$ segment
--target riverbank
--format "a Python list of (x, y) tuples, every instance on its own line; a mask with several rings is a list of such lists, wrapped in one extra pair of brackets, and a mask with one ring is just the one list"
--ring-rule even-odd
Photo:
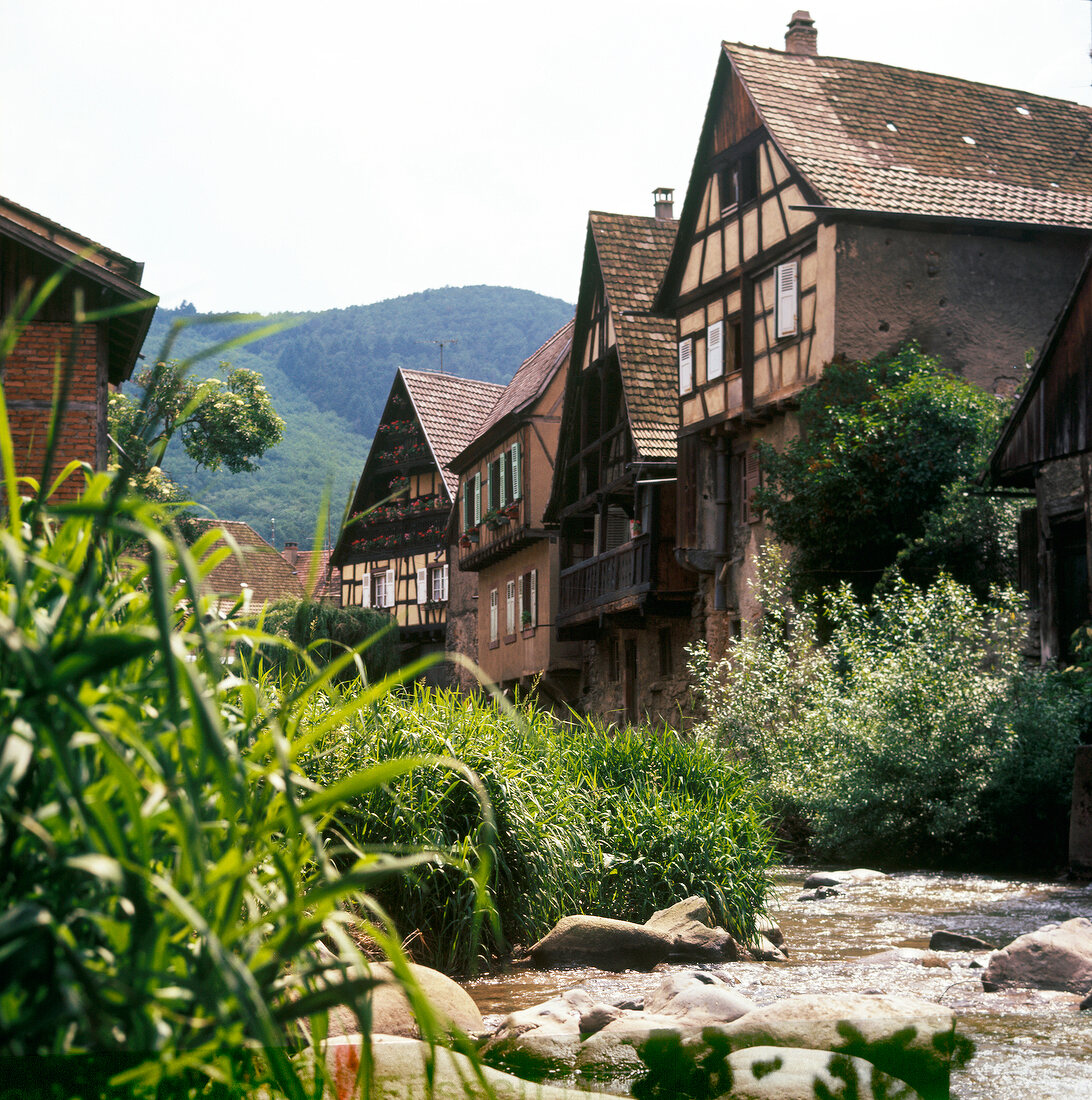
[[(1092, 1072), (1092, 1017), (1078, 1010), (1079, 996), (1036, 990), (984, 993), (972, 954), (927, 951), (930, 934), (939, 928), (974, 935), (1000, 946), (1047, 923), (1092, 915), (1092, 883), (926, 873), (898, 873), (821, 901), (798, 901), (807, 870), (783, 867), (776, 872), (771, 914), (783, 930), (790, 959), (782, 963), (744, 962), (721, 964), (716, 969), (738, 983), (734, 988), (760, 1006), (794, 994), (879, 991), (920, 997), (955, 1010), (961, 1030), (976, 1044), (976, 1056), (952, 1078), (952, 1095), (960, 1100), (1087, 1100)], [(662, 967), (652, 974), (610, 974), (596, 970), (515, 971), (470, 982), (466, 986), (490, 1025), (497, 1025), (507, 1012), (539, 1003), (569, 988), (584, 987), (599, 1001), (624, 993), (642, 997), (660, 984), (665, 969), (690, 969), (694, 967)]]

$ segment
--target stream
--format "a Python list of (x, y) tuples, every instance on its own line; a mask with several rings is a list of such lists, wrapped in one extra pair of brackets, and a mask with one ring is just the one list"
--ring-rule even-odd
[[(909, 872), (846, 889), (841, 896), (821, 901), (797, 901), (809, 869), (779, 868), (769, 912), (782, 928), (790, 960), (776, 963), (718, 963), (717, 970), (738, 980), (737, 990), (761, 1006), (796, 993), (879, 992), (910, 995), (941, 1003), (956, 1011), (959, 1030), (973, 1040), (977, 1051), (967, 1066), (952, 1075), (951, 1093), (959, 1100), (1092, 1100), (1092, 1011), (1079, 1012), (1079, 995), (1034, 989), (984, 993), (979, 970), (969, 968), (973, 954), (943, 952), (926, 967), (915, 952), (887, 952), (892, 948), (926, 949), (932, 932), (941, 929), (973, 935), (1000, 946), (1043, 925), (1082, 916), (1092, 918), (1092, 883)], [(593, 969), (521, 970), (475, 979), (466, 986), (491, 1028), (508, 1012), (540, 1003), (570, 988), (582, 987), (599, 1000), (624, 992), (642, 996), (659, 985), (665, 966), (655, 972), (615, 974)]]

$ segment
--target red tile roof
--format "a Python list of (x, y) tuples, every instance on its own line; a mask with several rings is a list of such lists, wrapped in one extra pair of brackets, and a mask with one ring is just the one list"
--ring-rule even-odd
[(1036, 225), (1092, 227), (1092, 108), (1067, 101), (864, 61), (794, 54), (727, 42), (722, 47), (775, 140), (826, 205), (843, 209), (1005, 221)]
[(508, 416), (516, 416), (540, 397), (569, 356), (571, 349), (573, 322), (569, 321), (522, 363), (467, 447), (457, 456), (453, 464), (457, 470), (471, 452), (475, 452), (479, 443), (484, 443), (486, 435)]
[[(263, 605), (284, 598), (303, 598), (304, 589), (299, 577), (294, 574), (293, 569), (278, 551), (247, 524), (235, 521), (211, 520), (196, 521), (205, 529), (214, 528), (223, 529), (238, 548), (238, 553), (233, 553), (212, 571), (206, 583), (207, 590), (220, 597), (219, 608), (224, 611), (231, 607), (242, 591), (244, 582), (252, 593), (250, 606), (255, 612)], [(229, 540), (220, 537), (213, 547), (230, 544)]]
[(414, 371), (401, 368), (400, 372), (451, 498), (455, 498), (459, 479), (447, 469), (448, 464), (471, 440), (506, 388), (498, 384), (433, 372)]
[(674, 319), (648, 314), (670, 257), (678, 224), (675, 220), (612, 214), (594, 211), (589, 215), (589, 225), (608, 301), (611, 306), (629, 422), (637, 449), (644, 458), (668, 459), (675, 458), (678, 409), (675, 328)]

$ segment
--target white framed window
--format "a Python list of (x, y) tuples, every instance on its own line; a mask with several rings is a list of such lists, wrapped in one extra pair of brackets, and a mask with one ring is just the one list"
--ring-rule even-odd
[(374, 587), (373, 596), (373, 606), (377, 608), (392, 608), (395, 604), (395, 572), (392, 568), (372, 574)]
[(448, 601), (448, 564), (430, 566), (429, 573), (429, 596), (432, 602), (439, 603)]
[(498, 640), (498, 589), (494, 588), (490, 590), (489, 609), (489, 626), (490, 642), (495, 644)]
[(693, 391), (693, 365), (692, 342), (689, 337), (679, 342), (678, 351), (679, 391), (681, 395), (688, 394)]
[(506, 634), (511, 635), (515, 633), (516, 627), (516, 595), (515, 597), (516, 585), (515, 580), (508, 580), (506, 586)]
[(796, 260), (776, 266), (775, 271), (776, 313), (776, 337), (780, 339), (798, 333), (798, 264)]
[(709, 381), (722, 377), (724, 373), (724, 323), (722, 319), (710, 325), (707, 330), (707, 367), (706, 376)]
[(535, 628), (538, 622), (537, 609), (537, 569), (533, 569), (519, 577), (517, 592), (519, 619), (521, 626), (525, 628)]

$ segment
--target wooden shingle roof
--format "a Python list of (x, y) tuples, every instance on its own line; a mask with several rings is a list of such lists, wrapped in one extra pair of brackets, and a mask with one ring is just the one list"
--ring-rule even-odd
[(457, 493), (458, 478), (446, 467), (474, 437), (506, 388), (498, 384), (433, 372), (414, 371), (400, 368), (400, 373), (452, 501)]
[(865, 61), (788, 53), (741, 44), (724, 43), (723, 50), (778, 146), (805, 178), (824, 205), (837, 209), (909, 214), (1080, 228), (1092, 228), (1092, 108), (1068, 101)]
[[(214, 528), (224, 530), (237, 546), (239, 553), (233, 553), (214, 569), (207, 580), (206, 587), (219, 598), (220, 610), (229, 609), (239, 597), (244, 583), (251, 590), (250, 607), (256, 613), (263, 605), (285, 598), (301, 598), (305, 595), (303, 585), (291, 566), (277, 550), (246, 523), (235, 521), (213, 520), (199, 520), (199, 524), (205, 529)], [(230, 544), (228, 539), (219, 538), (213, 547)]]
[(614, 323), (623, 387), (631, 430), (636, 448), (645, 459), (673, 459), (676, 455), (677, 410), (675, 325), (673, 319), (649, 313), (673, 248), (678, 222), (674, 220), (612, 214), (594, 211), (589, 215), (589, 229)]

